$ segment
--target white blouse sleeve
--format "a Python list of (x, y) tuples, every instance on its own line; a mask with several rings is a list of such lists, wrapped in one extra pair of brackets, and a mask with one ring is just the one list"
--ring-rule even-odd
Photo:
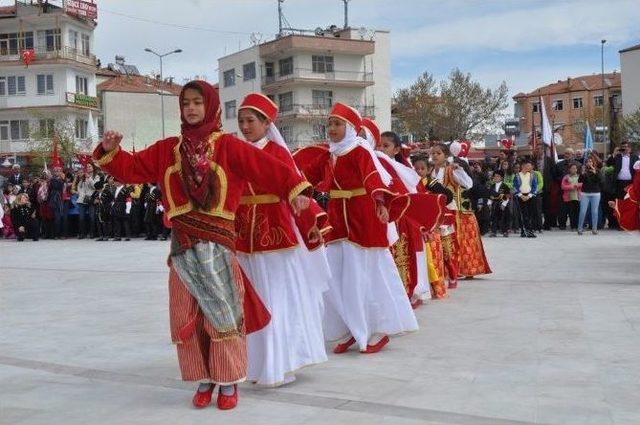
[(457, 168), (453, 170), (453, 178), (457, 184), (461, 186), (464, 189), (470, 189), (473, 185), (473, 181), (470, 176), (466, 173), (462, 167)]

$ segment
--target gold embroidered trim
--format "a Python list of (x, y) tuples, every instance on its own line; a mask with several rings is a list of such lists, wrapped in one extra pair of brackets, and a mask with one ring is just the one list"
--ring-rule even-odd
[(106, 153), (99, 159), (95, 161), (97, 165), (101, 167), (110, 163), (117, 154), (121, 149), (120, 145), (114, 149)]
[(288, 198), (289, 203), (293, 202), (294, 199), (308, 188), (313, 186), (307, 181), (303, 181), (295, 186), (290, 192)]

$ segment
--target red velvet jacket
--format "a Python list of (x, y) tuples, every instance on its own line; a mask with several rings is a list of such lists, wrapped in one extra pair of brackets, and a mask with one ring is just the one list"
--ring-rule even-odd
[[(295, 156), (302, 173), (311, 178), (311, 182), (318, 187), (329, 191), (330, 198), (328, 205), (329, 220), (333, 228), (327, 238), (327, 243), (335, 242), (341, 240), (347, 240), (363, 247), (371, 248), (378, 247), (385, 248), (389, 246), (389, 242), (387, 238), (387, 224), (380, 222), (376, 215), (376, 197), (397, 199), (401, 204), (408, 205), (408, 198), (401, 198), (388, 189), (382, 181), (370, 155), (366, 149), (359, 145), (344, 155), (337, 157), (334, 164), (328, 151), (318, 151), (317, 156), (307, 163), (298, 162), (299, 156)], [(314, 181), (320, 178), (324, 180)]]
[[(289, 167), (271, 156), (229, 134), (213, 133), (210, 138), (210, 164), (217, 177), (219, 190), (216, 203), (207, 211), (198, 211), (211, 216), (228, 220), (234, 220), (246, 182), (257, 184), (283, 199), (290, 201), (310, 187), (309, 183)], [(185, 190), (181, 176), (181, 155), (179, 149), (181, 138), (171, 137), (155, 143), (146, 149), (135, 153), (130, 153), (118, 148), (105, 154), (100, 144), (94, 151), (93, 156), (99, 166), (122, 182), (135, 184), (136, 183), (154, 182), (159, 185), (162, 195), (162, 203), (169, 219), (194, 210), (194, 206)]]
[[(289, 248), (299, 245), (293, 228), (295, 222), (306, 243), (308, 233), (322, 215), (314, 201), (309, 209), (302, 212), (301, 216), (292, 220), (292, 211), (288, 202), (269, 190), (264, 185), (248, 183), (245, 189), (235, 219), (237, 235), (236, 247), (238, 251), (246, 253), (275, 251)], [(296, 166), (288, 150), (274, 142), (268, 141), (261, 150), (285, 164), (290, 170), (295, 170)], [(267, 173), (269, 168), (263, 168)]]

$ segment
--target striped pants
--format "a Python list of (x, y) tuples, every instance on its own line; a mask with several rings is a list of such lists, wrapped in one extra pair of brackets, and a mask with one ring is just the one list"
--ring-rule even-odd
[[(244, 381), (247, 374), (247, 356), (245, 335), (235, 336), (221, 336), (203, 315), (197, 303), (180, 279), (176, 271), (171, 266), (169, 278), (169, 302), (171, 337), (177, 348), (178, 360), (183, 381), (206, 381), (224, 385), (228, 385)], [(243, 298), (243, 287), (239, 280), (235, 280), (242, 300)]]

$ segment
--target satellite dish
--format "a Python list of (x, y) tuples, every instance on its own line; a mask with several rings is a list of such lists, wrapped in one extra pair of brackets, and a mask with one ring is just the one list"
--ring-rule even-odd
[(364, 39), (367, 34), (367, 28), (363, 26), (358, 29), (358, 33), (360, 37), (360, 39)]
[(318, 36), (322, 36), (324, 35), (324, 31), (323, 28), (319, 27), (317, 27), (314, 31), (315, 35)]
[(259, 40), (257, 34), (252, 32), (250, 36), (250, 40), (253, 45), (254, 45), (258, 44)]

